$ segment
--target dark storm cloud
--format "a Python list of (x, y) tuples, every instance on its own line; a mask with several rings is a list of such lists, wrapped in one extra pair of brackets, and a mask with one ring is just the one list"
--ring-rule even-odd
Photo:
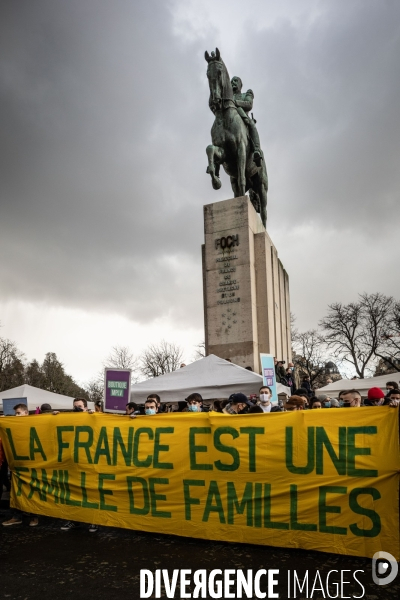
[[(264, 100), (254, 108), (269, 158), (271, 193), (286, 201), (273, 209), (281, 212), (289, 210), (293, 219), (301, 223), (306, 217), (320, 225), (327, 222), (334, 226), (360, 226), (370, 229), (400, 215), (398, 202), (400, 183), (399, 159), (400, 155), (400, 128), (399, 109), (400, 85), (400, 4), (393, 2), (320, 2), (321, 12), (309, 25), (297, 29), (287, 20), (258, 32), (248, 31), (247, 39), (251, 36), (253, 42), (243, 54), (242, 71), (247, 70), (249, 82), (258, 78), (256, 98)], [(255, 54), (258, 61), (251, 60)]]
[(193, 268), (200, 282), (198, 256), (201, 237), (201, 205), (193, 195), (191, 165), (203, 157), (204, 145), (193, 130), (204, 106), (195, 102), (199, 60), (195, 52), (182, 52), (171, 31), (171, 17), (166, 3), (97, 2), (42, 2), (26, 3), (23, 10), (10, 3), (4, 9), (2, 24), (7, 35), (1, 38), (3, 97), (2, 121), (3, 139), (1, 162), (2, 166), (3, 243), (9, 259), (2, 263), (3, 293), (32, 299), (45, 298), (50, 302), (118, 310), (143, 319), (170, 312), (175, 303), (189, 302), (195, 280)]
[[(1, 255), (0, 272), (2, 297), (45, 301), (52, 304), (118, 312), (143, 321), (166, 315), (178, 322), (202, 325), (200, 246), (202, 239), (202, 204), (232, 196), (226, 176), (221, 191), (215, 194), (205, 173), (205, 153), (211, 122), (203, 50), (219, 44), (216, 28), (187, 42), (174, 33), (171, 6), (165, 2), (35, 0), (31, 2), (3, 2), (1, 9), (0, 59), (1, 77)], [(270, 176), (270, 211), (272, 228), (287, 220), (287, 229), (312, 221), (316, 227), (357, 227), (372, 232), (377, 225), (398, 220), (399, 158), (399, 3), (377, 3), (365, 1), (319, 3), (319, 12), (303, 27), (284, 18), (261, 30), (243, 16), (243, 29), (234, 58), (223, 53), (231, 74), (239, 74), (255, 92), (255, 115), (258, 120)]]

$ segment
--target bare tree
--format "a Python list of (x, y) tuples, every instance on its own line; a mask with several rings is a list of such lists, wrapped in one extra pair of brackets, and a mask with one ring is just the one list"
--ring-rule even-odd
[(0, 389), (1, 391), (24, 384), (24, 357), (23, 353), (19, 351), (15, 343), (10, 340), (4, 338), (0, 338)]
[(319, 323), (326, 333), (325, 339), (328, 347), (333, 349), (335, 355), (343, 361), (353, 365), (359, 378), (363, 379), (367, 374), (371, 374), (374, 361), (382, 341), (383, 329), (390, 313), (394, 300), (379, 293), (371, 294), (363, 293), (358, 302), (346, 304), (336, 303), (329, 305), (328, 315)]
[(326, 345), (323, 336), (317, 330), (314, 329), (303, 332), (296, 331), (293, 342), (294, 355), (293, 360), (295, 367), (300, 377), (310, 376), (310, 383), (312, 387), (320, 387), (326, 383), (326, 365), (328, 361), (326, 354)]
[(95, 379), (93, 379), (84, 386), (87, 397), (91, 402), (95, 402), (99, 400), (103, 400), (104, 392), (104, 381), (100, 381)]
[(295, 327), (296, 318), (295, 314), (291, 312), (290, 315), (290, 320), (291, 338), (292, 342), (296, 340), (298, 334), (298, 330), (296, 326)]
[(400, 302), (393, 300), (384, 320), (381, 326), (381, 332), (379, 338), (379, 344), (375, 355), (382, 360), (386, 368), (385, 372), (400, 372)]
[(125, 346), (114, 346), (110, 354), (104, 362), (104, 368), (113, 368), (130, 369), (134, 370), (137, 366), (137, 360), (132, 352)]
[(152, 378), (177, 370), (179, 368), (182, 361), (183, 352), (180, 346), (163, 340), (157, 345), (153, 344), (143, 351), (139, 358), (140, 362), (140, 371), (145, 377)]

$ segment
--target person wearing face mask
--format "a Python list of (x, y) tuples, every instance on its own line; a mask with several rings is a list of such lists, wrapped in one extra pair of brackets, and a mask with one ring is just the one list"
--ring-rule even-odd
[[(93, 414), (95, 411), (91, 409), (88, 409), (87, 402), (88, 401), (84, 398), (75, 398), (73, 401), (73, 412), (80, 412), (78, 413), (86, 412), (89, 414)], [(51, 414), (56, 415), (60, 414), (60, 411), (55, 410)]]
[(359, 391), (354, 389), (348, 391), (344, 391), (339, 394), (340, 398), (343, 402), (343, 407), (350, 408), (360, 407), (361, 405), (361, 395)]
[(150, 397), (148, 397), (145, 403), (145, 409), (144, 407), (145, 415), (149, 416), (157, 414), (159, 411), (159, 406), (157, 402), (156, 398)]
[(222, 413), (233, 415), (242, 414), (250, 408), (250, 404), (247, 398), (247, 396), (242, 393), (235, 393), (231, 394), (226, 405), (223, 409)]
[(186, 399), (188, 411), (189, 412), (193, 413), (202, 412), (203, 408), (202, 409), (203, 401), (202, 396), (198, 393), (192, 393)]
[(324, 394), (321, 394), (317, 396), (317, 398), (321, 403), (322, 408), (331, 408), (331, 401), (330, 397)]
[(397, 382), (393, 381), (388, 381), (385, 386), (386, 388), (386, 394), (385, 399), (387, 400), (391, 391), (394, 390), (399, 390), (399, 385)]
[(272, 393), (271, 389), (267, 386), (262, 386), (259, 391), (259, 396), (260, 404), (259, 404), (261, 408), (264, 413), (275, 412), (281, 412), (282, 410), (279, 405), (277, 401), (272, 401)]

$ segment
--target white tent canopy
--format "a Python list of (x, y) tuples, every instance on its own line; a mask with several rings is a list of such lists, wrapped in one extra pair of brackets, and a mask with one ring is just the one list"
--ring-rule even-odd
[(27, 398), (28, 408), (31, 412), (44, 403), (50, 404), (52, 408), (57, 410), (64, 409), (68, 409), (72, 410), (74, 397), (71, 397), (40, 389), (24, 383), (23, 385), (7, 390), (0, 392), (0, 397), (1, 407), (2, 409), (3, 399), (12, 399)]
[[(195, 392), (200, 393), (204, 400), (228, 398), (232, 393), (241, 392), (247, 395), (258, 393), (263, 381), (262, 376), (229, 362), (214, 355), (210, 355), (173, 372), (133, 385), (131, 391), (131, 401), (143, 403), (150, 393), (157, 393), (160, 397), (162, 402), (172, 402), (183, 401), (189, 395)], [(290, 388), (277, 383), (277, 393), (285, 393), (290, 396)]]
[(346, 390), (355, 389), (359, 391), (363, 397), (366, 397), (369, 389), (373, 387), (379, 387), (386, 395), (386, 383), (389, 381), (394, 381), (399, 383), (400, 377), (400, 372), (389, 374), (369, 378), (352, 380), (343, 379), (332, 383), (317, 390), (315, 395), (326, 394), (332, 397), (337, 397), (341, 390)]

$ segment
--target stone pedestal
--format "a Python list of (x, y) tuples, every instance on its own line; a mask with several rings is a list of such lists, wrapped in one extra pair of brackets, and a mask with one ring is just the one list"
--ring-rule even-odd
[(286, 362), (291, 361), (289, 278), (278, 257), (278, 253), (248, 197), (244, 196), (204, 206), (205, 243), (202, 248), (205, 333), (206, 354), (214, 354), (243, 367), (249, 366), (258, 374), (261, 370), (259, 353), (269, 353)]

